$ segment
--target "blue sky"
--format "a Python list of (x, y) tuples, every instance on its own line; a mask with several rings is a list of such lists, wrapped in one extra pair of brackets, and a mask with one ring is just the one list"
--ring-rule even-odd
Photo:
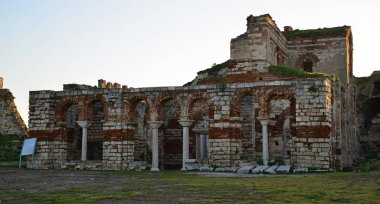
[(377, 20), (380, 19), (380, 1), (372, 0), (340, 0), (303, 1), (299, 0), (278, 1), (272, 0), (263, 1), (249, 0), (195, 0), (189, 1), (175, 0), (28, 0), (0, 0), (0, 76), (4, 78), (4, 88), (10, 88), (16, 98), (16, 106), (27, 124), (29, 90), (62, 90), (62, 84), (75, 83), (95, 85), (100, 78), (134, 87), (169, 86), (181, 85), (193, 79), (198, 71), (210, 67), (211, 64), (226, 61), (229, 57), (229, 43), (231, 39), (245, 32), (247, 16), (269, 13), (276, 22), (280, 29), (287, 24), (296, 29), (305, 29), (351, 25), (353, 30), (354, 44), (354, 75), (363, 76), (371, 74), (373, 70), (378, 69), (378, 55), (380, 27)]

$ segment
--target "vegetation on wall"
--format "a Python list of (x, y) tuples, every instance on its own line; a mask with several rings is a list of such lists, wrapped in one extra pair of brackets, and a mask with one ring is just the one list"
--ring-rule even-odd
[(371, 75), (366, 77), (359, 77), (355, 78), (355, 83), (357, 87), (357, 90), (362, 90), (357, 92), (357, 99), (359, 102), (363, 102), (364, 101), (371, 96), (372, 93), (370, 92), (362, 91), (367, 89), (365, 88), (368, 87), (372, 81)]
[(211, 76), (215, 76), (219, 73), (218, 72), (225, 68), (227, 68), (230, 61), (231, 60), (228, 60), (224, 62), (219, 64), (215, 64), (210, 68), (200, 71), (197, 73), (198, 75), (201, 74), (206, 73), (210, 76), (211, 74)]
[(283, 33), (288, 40), (292, 40), (298, 38), (315, 37), (329, 35), (334, 35), (345, 34), (346, 32), (350, 27), (351, 26), (343, 26), (339, 27), (325, 28), (313, 29), (301, 30), (297, 29), (289, 32), (285, 32)]
[(335, 81), (338, 81), (339, 79), (336, 75), (332, 74), (323, 73), (317, 72), (305, 72), (298, 69), (289, 67), (275, 66), (271, 65), (269, 68), (269, 72), (271, 73), (275, 73), (282, 74), (286, 76), (292, 77), (311, 78), (327, 78), (331, 79)]
[(7, 161), (17, 161), (20, 153), (19, 148), (21, 144), (21, 142), (18, 136), (10, 136), (0, 135), (0, 162)]

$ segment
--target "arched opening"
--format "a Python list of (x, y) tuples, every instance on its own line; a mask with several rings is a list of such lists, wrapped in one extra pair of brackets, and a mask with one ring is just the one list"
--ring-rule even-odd
[(104, 112), (104, 106), (102, 102), (98, 100), (94, 100), (96, 101), (91, 102), (88, 108), (89, 120), (90, 122), (91, 120), (91, 125), (88, 129), (87, 148), (87, 159), (90, 160), (102, 160), (103, 158), (103, 134)]
[(70, 105), (66, 110), (64, 119), (66, 124), (65, 133), (67, 137), (67, 159), (68, 161), (73, 160), (80, 160), (81, 154), (81, 129), (78, 125), (77, 123), (78, 117), (78, 112), (77, 105)]
[(198, 98), (193, 101), (190, 105), (190, 111), (189, 116), (194, 122), (192, 127), (190, 127), (190, 135), (189, 158), (198, 159), (204, 159), (208, 158), (209, 142), (208, 138), (209, 118), (210, 110), (209, 105), (207, 100), (203, 98)]
[(269, 152), (270, 160), (276, 160), (280, 164), (290, 164), (291, 150), (292, 137), (295, 133), (292, 125), (295, 121), (295, 100), (293, 96), (278, 94), (280, 95), (274, 95), (268, 98), (268, 110), (269, 122), (268, 126), (269, 140)]
[(134, 107), (132, 120), (136, 123), (134, 135), (135, 135), (134, 140), (134, 160), (137, 161), (151, 161), (151, 147), (149, 142), (148, 144), (148, 132), (149, 134), (147, 121), (148, 119), (149, 107), (146, 101), (144, 100), (140, 100), (142, 101), (137, 101)]
[(279, 66), (283, 66), (284, 64), (284, 60), (285, 62), (284, 56), (280, 48), (278, 47), (277, 47), (274, 53), (275, 58), (273, 58), (277, 61), (275, 61), (275, 65)]
[(305, 72), (310, 72), (317, 71), (318, 62), (320, 61), (318, 57), (313, 53), (305, 53), (301, 55), (300, 55), (295, 64), (295, 67), (299, 68), (299, 69), (304, 71)]
[(160, 145), (161, 153), (160, 158), (161, 162), (160, 169), (177, 169), (181, 168), (182, 164), (182, 127), (178, 121), (180, 117), (180, 109), (181, 111), (179, 104), (175, 100), (170, 98), (171, 99), (164, 100), (159, 107), (159, 111), (161, 119), (164, 123), (160, 128), (159, 134), (163, 135), (160, 139), (159, 143)]
[(239, 104), (240, 110), (239, 109), (241, 122), (242, 142), (242, 149), (241, 160), (254, 160), (255, 158), (255, 140), (256, 132), (254, 126), (255, 128), (255, 118), (256, 112), (255, 114), (254, 100), (253, 96), (249, 95), (243, 97)]
[(303, 64), (303, 68), (305, 72), (313, 72), (313, 61), (307, 58), (305, 60), (304, 58)]

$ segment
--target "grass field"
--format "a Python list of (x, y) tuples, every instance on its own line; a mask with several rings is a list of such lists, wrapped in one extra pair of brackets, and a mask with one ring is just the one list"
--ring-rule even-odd
[[(343, 172), (312, 174), (298, 174), (278, 176), (238, 177), (227, 177), (217, 173), (207, 174), (201, 174), (194, 172), (170, 171), (153, 172), (145, 171), (138, 172), (132, 171), (112, 171), (80, 171), (58, 170), (30, 170), (4, 169), (0, 168), (0, 177), (8, 175), (7, 179), (0, 178), (0, 201), (7, 203), (116, 203), (249, 203), (380, 203), (380, 172)], [(28, 178), (26, 185), (30, 182), (39, 182), (47, 188), (36, 186), (26, 190), (15, 184), (10, 183), (8, 188), (6, 182), (12, 182), (11, 176), (19, 182), (24, 182), (23, 178)], [(80, 185), (66, 185), (61, 188), (53, 189), (59, 185), (71, 179), (77, 180), (85, 178)], [(33, 181), (34, 176), (37, 180)]]

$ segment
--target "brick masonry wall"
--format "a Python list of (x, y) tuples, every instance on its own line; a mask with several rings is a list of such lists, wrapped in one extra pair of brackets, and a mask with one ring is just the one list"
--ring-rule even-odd
[(337, 36), (327, 37), (322, 36), (320, 37), (308, 38), (296, 39), (288, 42), (289, 56), (286, 61), (286, 65), (292, 67), (302, 68), (303, 58), (312, 55), (317, 58), (313, 64), (313, 71), (318, 72), (322, 72), (326, 73), (335, 74), (344, 82), (348, 82), (347, 76), (350, 75), (349, 71), (347, 68), (348, 64), (347, 57), (347, 41), (346, 36)]
[[(77, 120), (97, 121), (89, 131), (90, 138), (103, 143), (103, 154), (113, 154), (102, 158), (107, 168), (125, 168), (128, 162), (135, 160), (150, 160), (151, 137), (152, 131), (147, 125), (147, 121), (164, 121), (165, 125), (159, 128), (159, 145), (161, 168), (166, 163), (178, 164), (180, 159), (181, 127), (167, 126), (169, 120), (171, 124), (179, 120), (195, 120), (196, 125), (204, 123), (208, 129), (209, 139), (209, 162), (215, 166), (236, 166), (242, 157), (254, 153), (255, 159), (259, 159), (262, 150), (261, 125), (256, 117), (265, 117), (269, 119), (269, 146), (271, 158), (282, 156), (289, 156), (293, 164), (299, 166), (310, 166), (318, 168), (339, 168), (352, 165), (357, 157), (357, 138), (354, 88), (349, 80), (352, 74), (352, 40), (351, 31), (337, 35), (287, 40), (270, 16), (267, 14), (259, 16), (248, 16), (247, 21), (247, 30), (243, 35), (231, 40), (231, 54), (229, 66), (220, 70), (214, 77), (205, 72), (198, 75), (190, 86), (143, 88), (127, 88), (100, 80), (98, 88), (84, 85), (66, 85), (63, 91), (42, 91), (30, 92), (29, 136), (39, 137), (40, 141), (55, 142), (64, 142), (69, 141), (67, 113), (68, 108), (74, 105), (77, 109)], [(328, 79), (300, 78), (270, 73), (267, 68), (271, 65), (286, 65), (302, 69), (305, 58), (312, 58), (314, 71), (333, 73), (341, 78), (341, 82), (333, 82)], [(97, 120), (92, 116), (94, 104), (101, 104), (103, 115)], [(190, 157), (195, 155), (194, 134), (190, 127)], [(254, 103), (254, 110), (247, 107), (247, 102), (242, 99), (247, 96), (251, 96)], [(120, 159), (119, 154), (125, 153), (124, 149), (128, 149), (128, 159)], [(47, 161), (54, 163), (55, 156)], [(252, 123), (246, 120), (252, 115)]]
[[(245, 83), (229, 83), (223, 91), (216, 85), (200, 85), (189, 87), (158, 88), (130, 89), (103, 91), (95, 90), (90, 94), (84, 95), (82, 90), (47, 93), (36, 93), (31, 95), (32, 100), (31, 107), (31, 136), (37, 136), (44, 141), (67, 141), (66, 137), (55, 118), (56, 110), (59, 106), (53, 104), (60, 104), (58, 95), (66, 95), (66, 97), (78, 98), (78, 113), (85, 120), (87, 115), (80, 112), (84, 109), (82, 104), (86, 104), (86, 98), (90, 98), (92, 93), (104, 93), (99, 97), (104, 99), (104, 106), (107, 107), (102, 131), (103, 153), (122, 153), (120, 147), (111, 147), (103, 142), (120, 142), (133, 141), (132, 158), (121, 160), (116, 157), (103, 156), (104, 165), (108, 168), (125, 168), (118, 162), (135, 160), (142, 151), (146, 151), (146, 160), (150, 160), (150, 140), (151, 128), (146, 130), (147, 137), (143, 142), (137, 143), (141, 133), (136, 123), (127, 118), (130, 111), (129, 101), (137, 97), (147, 101), (146, 114), (144, 121), (152, 120), (160, 105), (159, 100), (162, 94), (171, 94), (171, 98), (179, 104), (179, 112), (175, 113), (176, 117), (189, 118), (194, 117), (192, 111), (197, 110), (201, 107), (208, 109), (209, 124), (210, 158), (214, 165), (237, 165), (241, 158), (242, 152), (252, 148), (251, 144), (255, 146), (256, 160), (261, 157), (261, 124), (255, 119), (255, 142), (250, 144), (249, 127), (241, 120), (241, 116), (245, 117), (244, 103), (239, 100), (235, 102), (238, 93), (245, 90), (252, 95), (256, 107), (255, 116), (266, 115), (273, 120), (268, 126), (270, 137), (270, 152), (271, 158), (282, 156), (284, 145), (291, 146), (290, 152), (293, 163), (299, 165), (307, 165), (311, 163), (303, 164), (304, 159), (300, 159), (300, 156), (310, 156), (307, 149), (295, 148), (296, 141), (290, 138), (306, 138), (330, 139), (334, 132), (332, 111), (334, 94), (331, 90), (336, 88), (329, 80), (319, 79), (309, 79), (305, 80), (277, 81), (268, 81)], [(160, 130), (160, 150), (161, 162), (179, 163), (181, 158), (182, 132), (181, 127), (166, 127), (167, 130)], [(283, 126), (287, 114), (292, 117), (290, 121), (290, 136), (288, 141), (283, 141)], [(326, 167), (326, 163), (314, 162), (316, 156), (311, 158), (313, 166), (320, 164), (320, 168)], [(195, 141), (191, 140), (190, 149), (190, 155), (195, 154)], [(175, 145), (169, 145), (171, 137), (164, 138), (164, 134), (168, 136), (173, 135)], [(292, 104), (283, 107), (279, 105), (285, 101)], [(335, 148), (331, 147), (327, 154), (333, 154)], [(194, 102), (204, 99), (202, 105)], [(222, 151), (216, 145), (223, 145)], [(129, 146), (121, 148), (128, 149), (132, 148)], [(177, 152), (170, 157), (171, 152)], [(122, 105), (116, 101), (123, 101)], [(332, 161), (331, 157), (325, 161)], [(139, 150), (135, 145), (141, 146)], [(238, 108), (243, 104), (243, 109)], [(277, 96), (271, 99), (272, 95)], [(217, 143), (221, 141), (225, 143)]]

